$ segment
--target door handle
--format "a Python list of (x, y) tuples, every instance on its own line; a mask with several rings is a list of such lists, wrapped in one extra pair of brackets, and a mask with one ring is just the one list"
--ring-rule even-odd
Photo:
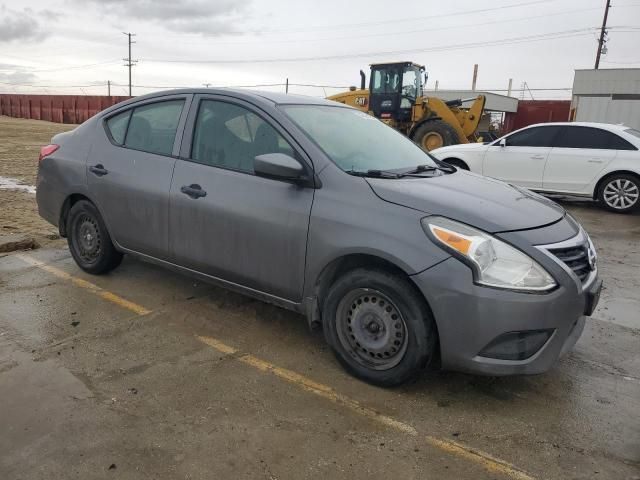
[(603, 163), (603, 160), (599, 158), (592, 158), (587, 161), (590, 163)]
[(547, 158), (545, 157), (547, 156), (539, 155), (534, 155), (530, 157), (531, 159), (540, 160)]
[(108, 174), (108, 170), (106, 170), (102, 164), (96, 164), (98, 165), (91, 166), (90, 165), (89, 170), (93, 173), (98, 176), (103, 176), (107, 174)]
[(187, 185), (181, 187), (180, 191), (185, 194), (191, 198), (195, 199), (206, 196), (207, 192), (201, 188), (201, 186), (197, 184), (193, 184)]

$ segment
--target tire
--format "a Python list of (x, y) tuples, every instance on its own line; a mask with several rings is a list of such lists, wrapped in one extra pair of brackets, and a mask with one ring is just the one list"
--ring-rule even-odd
[(628, 213), (637, 209), (640, 205), (640, 178), (633, 175), (620, 173), (612, 175), (604, 180), (599, 187), (598, 195), (598, 199), (607, 210), (618, 213)]
[(406, 277), (382, 270), (359, 268), (346, 273), (332, 285), (323, 303), (322, 313), (325, 336), (337, 359), (349, 373), (366, 382), (383, 387), (388, 387), (403, 383), (413, 378), (422, 370), (431, 364), (436, 352), (437, 336), (435, 324), (425, 301)]
[(412, 135), (411, 139), (424, 150), (429, 151), (445, 146), (461, 143), (456, 130), (445, 122), (440, 120), (433, 120), (425, 122), (418, 127)]
[(103, 220), (97, 209), (90, 201), (80, 200), (72, 206), (67, 217), (66, 225), (68, 246), (74, 260), (81, 269), (91, 274), (97, 275), (106, 273), (114, 269), (121, 263), (123, 255), (115, 249)]
[(447, 159), (443, 161), (445, 162), (456, 167), (460, 169), (469, 171), (470, 170), (467, 164), (463, 161), (458, 159), (453, 158), (451, 159)]

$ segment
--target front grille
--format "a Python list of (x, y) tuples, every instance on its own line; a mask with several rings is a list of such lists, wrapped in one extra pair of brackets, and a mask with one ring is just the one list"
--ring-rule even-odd
[(564, 248), (549, 249), (549, 252), (556, 256), (560, 260), (566, 264), (576, 275), (583, 283), (588, 277), (592, 269), (589, 264), (589, 257), (587, 245), (582, 245), (580, 246), (576, 246)]

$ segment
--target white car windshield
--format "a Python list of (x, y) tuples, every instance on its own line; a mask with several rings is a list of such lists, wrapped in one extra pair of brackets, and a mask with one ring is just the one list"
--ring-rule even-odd
[(373, 170), (388, 171), (401, 171), (423, 166), (436, 168), (437, 164), (432, 157), (403, 135), (372, 116), (360, 111), (350, 108), (316, 105), (286, 105), (281, 108), (292, 121), (341, 169), (348, 172), (365, 172)]

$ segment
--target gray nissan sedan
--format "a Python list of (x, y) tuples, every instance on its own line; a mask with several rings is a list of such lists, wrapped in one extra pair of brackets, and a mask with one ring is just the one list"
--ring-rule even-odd
[(168, 91), (135, 98), (103, 111), (70, 132), (59, 134), (41, 150), (36, 196), (41, 216), (57, 225), (80, 269), (99, 275), (117, 267), (125, 253), (149, 260), (305, 315), (310, 325), (321, 327), (339, 362), (354, 375), (373, 384), (388, 386), (404, 382), (428, 367), (495, 375), (544, 373), (576, 343), (597, 303), (602, 283), (598, 278), (595, 249), (584, 229), (556, 203), (524, 189), (454, 168), (431, 157), (406, 138), (373, 117), (343, 105), (320, 99), (272, 93), (209, 89)]

